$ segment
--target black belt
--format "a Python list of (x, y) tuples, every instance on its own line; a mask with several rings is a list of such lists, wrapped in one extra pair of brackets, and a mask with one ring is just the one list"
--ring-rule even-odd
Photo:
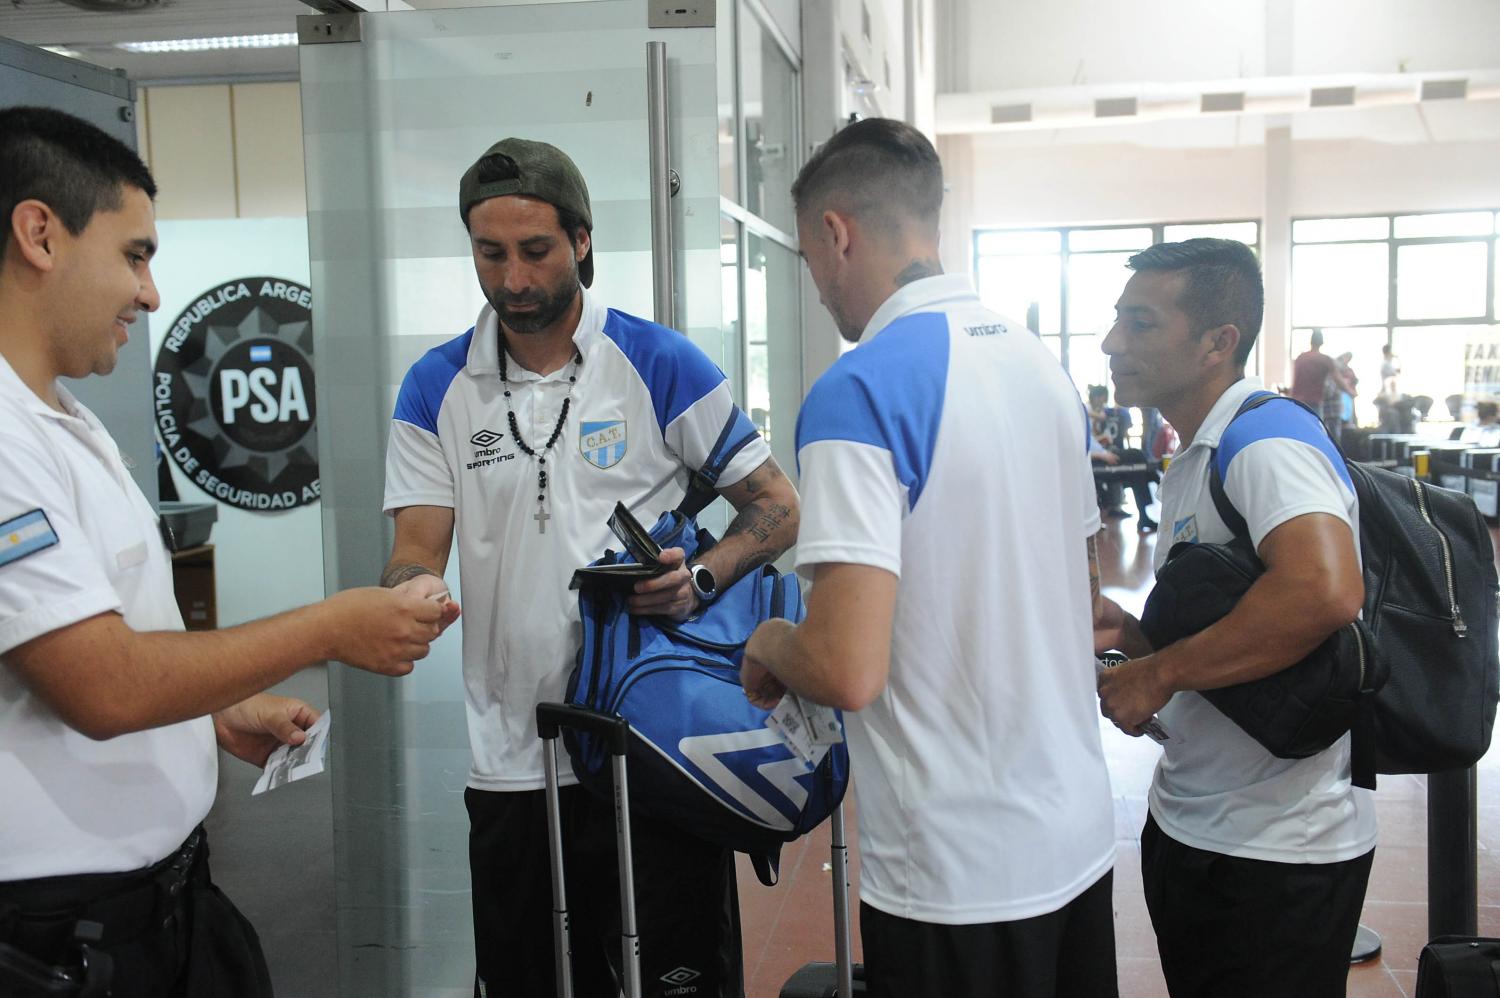
[(59, 964), (65, 971), (79, 964), (78, 956), (84, 947), (110, 948), (169, 927), (177, 912), (183, 890), (206, 868), (207, 842), (200, 825), (174, 853), (151, 867), (126, 873), (69, 875), (0, 883), (0, 944), (9, 944), (45, 964)]

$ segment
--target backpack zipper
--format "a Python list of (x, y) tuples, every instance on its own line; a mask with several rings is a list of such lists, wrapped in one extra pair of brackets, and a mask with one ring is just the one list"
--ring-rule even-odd
[(1346, 626), (1352, 627), (1358, 651), (1359, 678), (1357, 690), (1361, 691), (1365, 690), (1366, 663), (1366, 650), (1364, 641), (1357, 622), (1352, 622)]
[(1447, 537), (1434, 523), (1428, 509), (1425, 491), (1421, 482), (1413, 480), (1419, 510), (1424, 518), (1437, 534), (1442, 547), (1445, 575), (1452, 617), (1452, 628), (1456, 636), (1460, 638), (1466, 637), (1468, 628), (1461, 615), (1455, 592), (1450, 546)]

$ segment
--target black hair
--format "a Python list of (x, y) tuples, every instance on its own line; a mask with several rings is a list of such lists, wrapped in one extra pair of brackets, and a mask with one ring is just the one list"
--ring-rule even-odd
[(1126, 266), (1136, 272), (1183, 272), (1186, 283), (1176, 305), (1186, 314), (1194, 334), (1225, 325), (1235, 325), (1241, 336), (1233, 358), (1241, 368), (1247, 362), (1264, 318), (1264, 287), (1258, 261), (1249, 246), (1234, 239), (1198, 238), (1181, 242), (1157, 244), (1130, 257)]
[(942, 165), (935, 149), (922, 132), (899, 120), (871, 117), (846, 126), (819, 149), (802, 168), (790, 191), (798, 214), (832, 205), (850, 214), (894, 222), (896, 212), (936, 223), (943, 197)]
[(24, 200), (37, 200), (47, 205), (74, 236), (83, 231), (98, 211), (117, 211), (122, 207), (125, 186), (137, 188), (154, 200), (157, 190), (153, 177), (138, 155), (121, 141), (77, 117), (48, 108), (20, 106), (0, 110), (0, 215), (7, 232), (16, 206)]

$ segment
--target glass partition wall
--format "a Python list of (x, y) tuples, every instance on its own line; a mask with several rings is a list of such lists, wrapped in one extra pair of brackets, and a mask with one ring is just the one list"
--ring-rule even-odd
[(736, 385), (736, 396), (770, 444), (778, 464), (796, 481), (795, 421), (803, 390), (800, 297), (801, 266), (798, 256), (790, 188), (800, 166), (800, 60), (787, 31), (791, 24), (774, 20), (758, 0), (718, 0), (719, 52), (718, 76), (721, 252), (725, 339), (739, 344), (742, 353), (724, 368)]
[[(312, 286), (314, 290), (326, 588), (330, 591), (375, 583), (389, 553), (392, 529), (381, 511), (385, 444), (396, 393), (404, 372), (423, 352), (469, 329), (483, 303), (456, 203), (459, 176), (490, 144), (509, 134), (548, 141), (570, 153), (589, 182), (594, 215), (595, 294), (611, 305), (647, 317), (653, 316), (651, 231), (649, 207), (646, 43), (666, 42), (672, 166), (682, 180), (672, 204), (677, 325), (719, 363), (744, 378), (741, 334), (725, 335), (727, 296), (721, 297), (721, 211), (714, 29), (647, 30), (645, 4), (617, 1), (362, 14), (360, 41), (303, 45), (301, 62)], [(464, 789), (470, 765), (460, 663), (460, 620), (409, 677), (392, 681), (337, 666), (330, 670), (329, 701), (335, 718), (332, 769), (339, 994), (351, 997), (472, 995), (473, 969)], [(763, 150), (778, 143), (769, 122), (755, 132)], [(461, 602), (455, 558), (450, 560), (450, 587)]]

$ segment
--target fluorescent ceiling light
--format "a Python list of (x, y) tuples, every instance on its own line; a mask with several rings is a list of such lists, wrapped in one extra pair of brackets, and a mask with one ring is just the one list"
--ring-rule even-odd
[(228, 36), (117, 43), (116, 47), (130, 52), (147, 54), (162, 53), (193, 52), (232, 49), (256, 49), (293, 46), (297, 45), (297, 34), (283, 33)]

